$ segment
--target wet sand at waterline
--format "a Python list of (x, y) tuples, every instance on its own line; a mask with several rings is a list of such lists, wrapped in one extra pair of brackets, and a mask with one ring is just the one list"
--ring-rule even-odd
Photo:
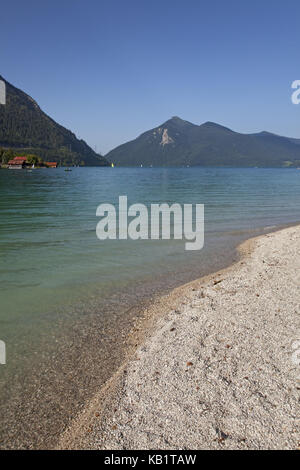
[(73, 424), (61, 437), (59, 448), (120, 449), (296, 449), (300, 447), (299, 370), (293, 349), (300, 338), (300, 225), (256, 238), (242, 244), (240, 250), (243, 256), (235, 265), (176, 289), (159, 300), (148, 312), (149, 326), (152, 318), (157, 318), (132, 359), (117, 372), (97, 394)]

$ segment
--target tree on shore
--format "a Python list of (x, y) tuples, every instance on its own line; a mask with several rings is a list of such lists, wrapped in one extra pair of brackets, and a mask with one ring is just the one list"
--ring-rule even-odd
[(0, 160), (2, 164), (7, 164), (9, 160), (13, 159), (15, 155), (12, 149), (10, 149), (0, 148)]

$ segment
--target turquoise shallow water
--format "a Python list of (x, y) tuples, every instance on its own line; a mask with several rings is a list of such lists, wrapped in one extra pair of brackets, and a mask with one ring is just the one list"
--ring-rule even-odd
[(145, 169), (75, 168), (70, 174), (60, 170), (37, 170), (30, 173), (23, 171), (0, 171), (1, 198), (0, 245), (1, 262), (0, 283), (3, 317), (33, 315), (35, 311), (40, 312), (40, 298), (43, 299), (45, 311), (50, 306), (74, 300), (93, 285), (101, 286), (103, 294), (144, 275), (160, 273), (166, 269), (181, 268), (174, 255), (179, 254), (181, 259), (195, 258), (195, 254), (184, 253), (182, 242), (122, 241), (110, 241), (100, 242), (94, 234), (97, 222), (96, 209), (101, 202), (117, 203), (119, 194), (127, 194), (129, 203), (140, 202), (147, 204), (158, 202), (205, 203), (206, 243), (212, 238), (236, 231), (244, 231), (297, 221), (299, 217), (300, 199), (300, 172), (296, 170), (258, 169)]
[[(74, 168), (71, 173), (62, 170), (0, 171), (0, 291), (1, 299), (0, 322), (0, 338), (7, 344), (7, 366), (0, 366), (0, 397), (6, 397), (1, 403), (8, 403), (14, 387), (18, 388), (18, 400), (21, 396), (22, 375), (29, 364), (37, 363), (42, 369), (44, 356), (49, 360), (58, 330), (61, 340), (78, 321), (89, 321), (89, 315), (96, 315), (96, 321), (100, 326), (103, 319), (121, 312), (143, 298), (221, 267), (234, 258), (234, 248), (239, 241), (278, 226), (300, 221), (300, 172), (295, 169), (151, 168)], [(127, 195), (129, 204), (137, 202), (146, 204), (168, 202), (205, 204), (205, 248), (198, 252), (185, 252), (183, 241), (99, 241), (96, 237), (96, 208), (102, 202), (117, 203), (119, 195)], [(30, 384), (30, 372), (27, 378)]]

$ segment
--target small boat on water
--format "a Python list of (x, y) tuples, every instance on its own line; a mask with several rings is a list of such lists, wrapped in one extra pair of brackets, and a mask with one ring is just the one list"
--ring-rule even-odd
[(64, 171), (68, 172), (66, 171), (73, 171), (69, 168), (65, 168)]

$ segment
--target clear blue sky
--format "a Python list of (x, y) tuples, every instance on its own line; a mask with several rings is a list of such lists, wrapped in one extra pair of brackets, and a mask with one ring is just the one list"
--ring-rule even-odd
[(103, 153), (176, 115), (193, 122), (214, 121), (242, 132), (253, 132), (264, 130), (300, 138), (300, 107), (291, 103), (291, 83), (300, 77), (300, 5), (298, 1), (271, 1), (131, 0), (18, 0), (1, 1), (0, 11), (1, 25), (0, 72), (6, 79), (35, 98), (45, 112)]

